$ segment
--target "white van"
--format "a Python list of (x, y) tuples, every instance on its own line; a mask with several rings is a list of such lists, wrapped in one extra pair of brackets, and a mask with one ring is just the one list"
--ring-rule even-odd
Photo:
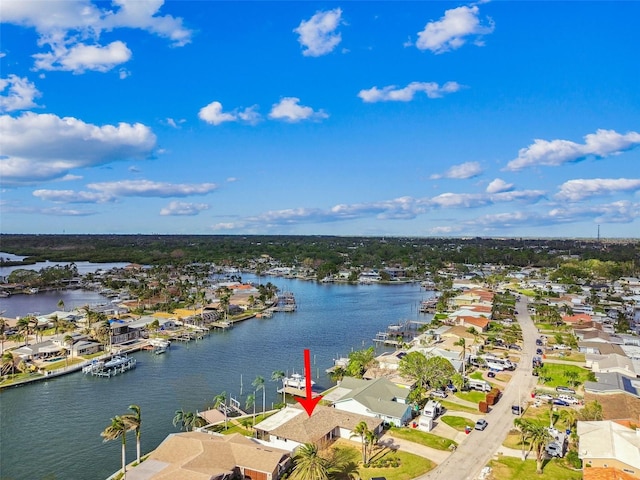
[(557, 398), (566, 402), (572, 405), (574, 405), (579, 404), (579, 400), (574, 397), (570, 395), (559, 395)]

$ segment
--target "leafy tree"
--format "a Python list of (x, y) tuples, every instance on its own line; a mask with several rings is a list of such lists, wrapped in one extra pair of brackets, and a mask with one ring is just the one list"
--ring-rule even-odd
[(370, 347), (366, 349), (353, 351), (349, 355), (349, 360), (346, 369), (346, 373), (350, 376), (358, 378), (362, 378), (365, 372), (376, 363), (375, 358), (375, 351), (373, 347)]
[(416, 381), (418, 388), (424, 391), (430, 385), (430, 372), (427, 358), (423, 353), (416, 351), (408, 353), (400, 360), (398, 370), (401, 375), (405, 377), (410, 378)]
[(583, 408), (579, 410), (578, 415), (579, 419), (583, 421), (598, 421), (603, 420), (603, 409), (601, 404), (596, 400), (585, 403)]

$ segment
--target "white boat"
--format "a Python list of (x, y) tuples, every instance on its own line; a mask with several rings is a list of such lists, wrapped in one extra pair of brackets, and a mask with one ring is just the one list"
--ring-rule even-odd
[[(306, 389), (306, 378), (301, 374), (294, 373), (289, 377), (285, 377), (283, 380), (283, 387), (289, 387), (299, 389)], [(311, 386), (315, 385), (315, 381), (311, 380)]]
[(104, 369), (108, 369), (120, 367), (129, 362), (131, 358), (124, 356), (118, 355), (114, 355), (109, 361), (105, 362), (103, 367)]
[(166, 352), (168, 347), (166, 346), (155, 346), (152, 351), (153, 353), (157, 355), (162, 354)]

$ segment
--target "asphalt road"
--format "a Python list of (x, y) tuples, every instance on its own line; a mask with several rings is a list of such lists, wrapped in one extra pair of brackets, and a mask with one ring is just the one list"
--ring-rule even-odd
[(416, 478), (420, 480), (474, 480), (478, 478), (482, 469), (496, 453), (512, 427), (515, 416), (511, 411), (511, 405), (521, 404), (530, 394), (537, 383), (537, 377), (532, 376), (532, 360), (535, 350), (535, 340), (538, 336), (538, 332), (527, 310), (527, 298), (523, 296), (516, 306), (518, 312), (517, 319), (522, 328), (523, 340), (523, 346), (518, 367), (506, 387), (499, 401), (485, 417), (489, 424), (484, 431), (473, 430), (454, 452), (447, 457), (437, 468), (428, 473)]

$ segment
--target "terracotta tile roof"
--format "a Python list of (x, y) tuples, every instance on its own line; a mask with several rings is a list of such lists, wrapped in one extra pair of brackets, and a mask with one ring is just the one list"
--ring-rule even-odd
[(583, 480), (635, 480), (638, 478), (628, 474), (618, 469), (610, 467), (608, 468), (594, 467), (589, 468), (583, 468)]
[[(169, 435), (148, 458), (167, 465), (151, 476), (144, 476), (149, 480), (181, 479), (190, 480), (208, 480), (224, 473), (230, 473), (238, 466), (269, 473), (275, 472), (278, 466), (289, 457), (289, 452), (271, 447), (266, 447), (239, 434), (235, 434), (227, 436), (216, 436), (200, 432), (183, 432)], [(136, 476), (134, 468), (130, 471), (132, 479)]]

